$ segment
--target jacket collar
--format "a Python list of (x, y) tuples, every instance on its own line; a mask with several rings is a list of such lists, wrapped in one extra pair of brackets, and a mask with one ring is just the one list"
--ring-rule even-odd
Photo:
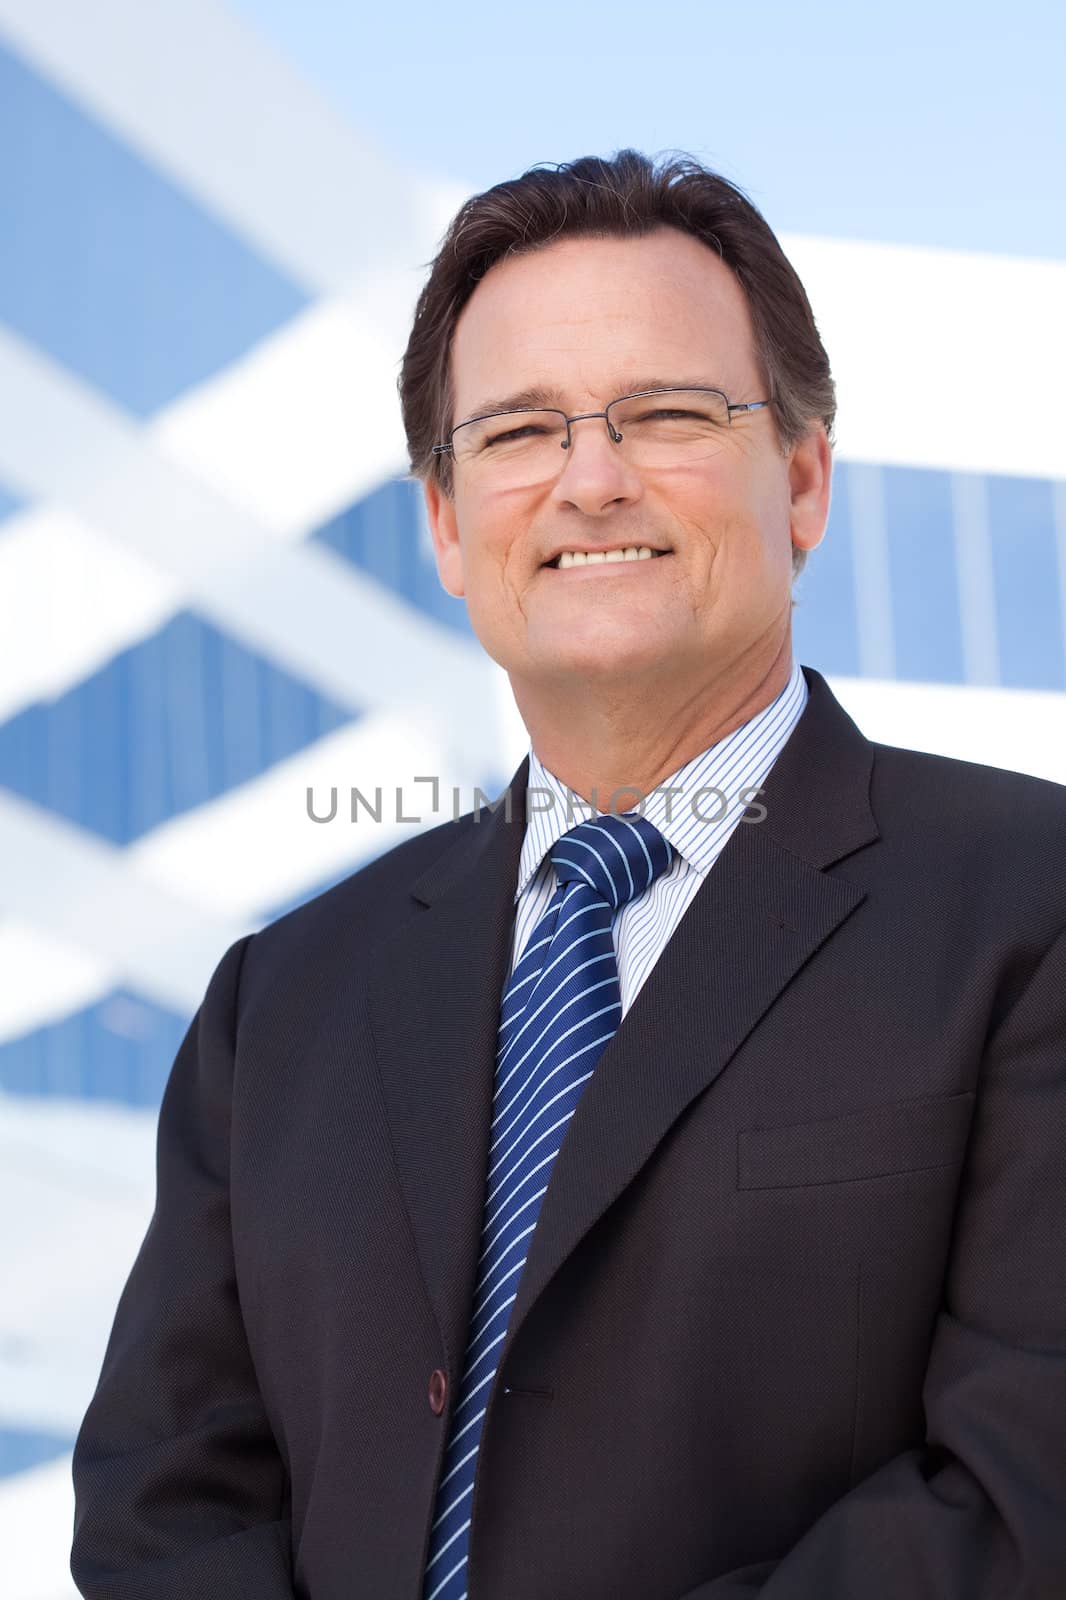
[[(805, 707), (809, 694), (799, 662), (793, 660), (791, 673), (781, 692), (766, 706), (677, 769), (646, 797), (642, 814), (670, 842), (683, 864), (703, 877), (710, 870), (744, 809), (738, 797), (759, 790)], [(531, 747), (526, 788), (539, 795), (530, 812), (522, 844), (515, 897), (516, 902), (540, 870), (551, 873), (544, 860), (560, 836), (592, 813), (592, 806), (574, 795), (539, 759)], [(610, 795), (597, 796), (599, 810), (605, 809)], [(622, 798), (636, 809), (637, 793)], [(545, 806), (545, 793), (553, 803)]]

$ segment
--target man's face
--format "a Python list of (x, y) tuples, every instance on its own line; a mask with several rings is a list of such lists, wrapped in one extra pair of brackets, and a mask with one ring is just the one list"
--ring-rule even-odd
[[(734, 415), (710, 454), (694, 462), (638, 471), (599, 418), (575, 422), (556, 480), (531, 486), (498, 486), (456, 462), (452, 502), (427, 482), (426, 501), (442, 584), (451, 595), (465, 596), (472, 625), (485, 650), (510, 674), (513, 685), (564, 687), (568, 679), (627, 674), (646, 683), (689, 676), (695, 691), (717, 673), (762, 654), (790, 628), (792, 541), (809, 549), (821, 539), (828, 510), (829, 450), (821, 425), (787, 457), (779, 449), (771, 408)], [(539, 385), (558, 391), (554, 402), (569, 414), (603, 410), (609, 401), (644, 387), (698, 382), (723, 390), (732, 403), (767, 399), (755, 360), (750, 313), (738, 281), (709, 246), (666, 226), (640, 239), (569, 239), (492, 267), (459, 317), (451, 348), (456, 423), (477, 413), (487, 398)], [(635, 545), (667, 551), (656, 558), (558, 569), (545, 564), (561, 547), (604, 548)]]

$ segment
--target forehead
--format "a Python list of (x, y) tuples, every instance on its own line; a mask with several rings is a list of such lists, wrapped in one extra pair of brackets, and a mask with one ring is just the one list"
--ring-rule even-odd
[(627, 389), (631, 377), (646, 373), (704, 374), (705, 381), (733, 391), (756, 379), (753, 326), (746, 297), (733, 272), (710, 246), (678, 229), (664, 227), (640, 238), (572, 238), (495, 264), (475, 290), (459, 317), (450, 351), (455, 416), (470, 414), (514, 390), (540, 387), (556, 391), (559, 403), (605, 402)]

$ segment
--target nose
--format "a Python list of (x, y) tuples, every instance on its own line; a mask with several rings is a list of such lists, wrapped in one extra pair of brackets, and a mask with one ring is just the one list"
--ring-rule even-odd
[(590, 514), (595, 514), (612, 504), (631, 501), (640, 497), (642, 486), (640, 478), (626, 458), (623, 444), (616, 442), (608, 431), (609, 424), (603, 414), (583, 414), (570, 420), (570, 448), (560, 451), (564, 465), (552, 491), (558, 503), (569, 503)]

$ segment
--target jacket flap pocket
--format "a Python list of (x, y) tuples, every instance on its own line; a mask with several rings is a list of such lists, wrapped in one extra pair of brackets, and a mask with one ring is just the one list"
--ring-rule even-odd
[(959, 1163), (964, 1156), (975, 1093), (967, 1090), (956, 1095), (907, 1099), (821, 1121), (738, 1130), (738, 1189), (812, 1185), (874, 1177)]

